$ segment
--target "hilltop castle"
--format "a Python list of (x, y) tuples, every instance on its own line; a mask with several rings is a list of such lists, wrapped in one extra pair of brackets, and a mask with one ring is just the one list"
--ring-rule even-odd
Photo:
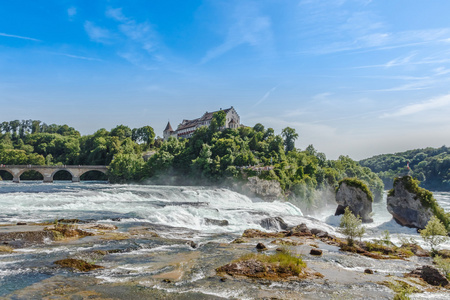
[(225, 128), (236, 128), (240, 127), (240, 118), (235, 109), (231, 105), (231, 108), (225, 109), (221, 109), (217, 111), (211, 112), (205, 112), (202, 117), (192, 120), (188, 120), (184, 119), (178, 126), (176, 130), (172, 129), (170, 122), (168, 122), (166, 127), (163, 132), (163, 136), (164, 140), (168, 140), (171, 136), (176, 138), (180, 137), (185, 138), (190, 138), (193, 134), (196, 129), (202, 126), (209, 126), (211, 122), (214, 113), (221, 111), (225, 112), (226, 115)]

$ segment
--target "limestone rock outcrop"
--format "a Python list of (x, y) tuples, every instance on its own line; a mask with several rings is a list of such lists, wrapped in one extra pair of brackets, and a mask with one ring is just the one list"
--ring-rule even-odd
[(279, 182), (275, 180), (267, 180), (261, 179), (256, 176), (248, 178), (248, 182), (245, 184), (243, 188), (248, 190), (257, 196), (269, 200), (278, 199), (282, 198), (283, 193)]
[(345, 208), (348, 207), (355, 216), (360, 216), (363, 223), (369, 223), (374, 221), (370, 216), (372, 209), (372, 199), (370, 195), (364, 190), (358, 186), (349, 184), (352, 181), (358, 181), (355, 179), (351, 179), (347, 181), (344, 179), (340, 184), (336, 193), (336, 201), (338, 205), (335, 215), (339, 215), (344, 214)]
[(424, 229), (428, 222), (434, 214), (431, 208), (424, 206), (421, 200), (421, 190), (425, 189), (414, 190), (417, 188), (411, 176), (405, 176), (394, 179), (394, 186), (392, 190), (390, 190), (387, 199), (387, 210), (392, 214), (395, 221), (401, 225), (414, 228)]
[(280, 217), (269, 217), (271, 218), (266, 218), (261, 220), (260, 225), (264, 228), (268, 230), (277, 231), (285, 230), (289, 227), (288, 226), (284, 220)]

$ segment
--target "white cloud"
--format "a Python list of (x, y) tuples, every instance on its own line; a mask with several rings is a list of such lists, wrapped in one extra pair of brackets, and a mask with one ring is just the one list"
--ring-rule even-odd
[(450, 108), (450, 94), (431, 99), (425, 102), (412, 104), (405, 106), (394, 112), (384, 114), (380, 117), (384, 118), (393, 117), (398, 117), (411, 115), (435, 109)]
[(226, 53), (236, 47), (244, 44), (256, 47), (270, 48), (272, 43), (272, 38), (271, 21), (269, 17), (261, 15), (255, 6), (249, 4), (245, 5), (241, 4), (235, 7), (235, 11), (232, 15), (224, 42), (218, 46), (208, 51), (201, 61), (201, 63), (205, 63)]
[(39, 42), (41, 42), (41, 40), (33, 38), (21, 36), (8, 34), (4, 33), (0, 33), (0, 36), (15, 38), (21, 39), (34, 41)]
[(92, 41), (103, 43), (107, 43), (111, 40), (112, 36), (112, 35), (108, 30), (95, 25), (95, 24), (89, 21), (85, 21), (84, 26), (85, 30), (89, 36)]
[(129, 20), (124, 16), (122, 12), (122, 8), (118, 8), (114, 9), (112, 8), (108, 8), (106, 12), (106, 16), (116, 20), (117, 21), (121, 22), (125, 22)]
[(69, 17), (70, 18), (74, 17), (77, 13), (77, 8), (72, 6), (73, 7), (71, 7), (67, 9), (67, 13)]

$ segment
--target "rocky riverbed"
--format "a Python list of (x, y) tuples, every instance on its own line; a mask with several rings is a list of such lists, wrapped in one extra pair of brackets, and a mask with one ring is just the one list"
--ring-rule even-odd
[[(10, 282), (1, 282), (3, 291), (1, 299), (392, 299), (396, 293), (406, 290), (410, 292), (413, 299), (448, 299), (450, 295), (448, 287), (432, 285), (417, 276), (412, 277), (408, 274), (425, 265), (432, 265), (431, 258), (416, 255), (394, 258), (365, 255), (362, 251), (349, 252), (340, 250), (346, 242), (323, 231), (302, 225), (275, 232), (267, 232), (249, 229), (240, 237), (223, 235), (209, 241), (196, 242), (193, 238), (196, 232), (181, 228), (135, 223), (124, 226), (118, 221), (105, 224), (94, 223), (80, 224), (71, 223), (16, 225), (0, 226), (0, 233), (3, 249), (10, 249), (0, 253), (0, 264), (12, 266), (1, 270), (16, 275), (4, 277)], [(274, 271), (263, 263), (245, 262), (249, 254), (271, 256), (281, 251), (288, 251), (292, 256), (300, 258), (305, 266), (298, 275)], [(80, 261), (99, 267), (90, 269), (79, 269)], [(244, 264), (248, 268), (241, 271)]]

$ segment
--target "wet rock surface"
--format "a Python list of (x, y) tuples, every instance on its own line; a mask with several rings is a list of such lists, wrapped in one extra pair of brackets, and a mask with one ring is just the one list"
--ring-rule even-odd
[(248, 178), (248, 182), (243, 186), (243, 191), (248, 191), (253, 194), (264, 199), (270, 200), (279, 199), (282, 197), (283, 193), (279, 182), (275, 180), (265, 180), (255, 176)]
[(288, 227), (287, 223), (280, 217), (272, 217), (270, 218), (266, 218), (262, 220), (261, 219), (260, 225), (267, 230), (276, 231), (286, 230)]
[(336, 202), (339, 204), (334, 215), (340, 215), (344, 214), (345, 208), (348, 207), (355, 216), (360, 216), (364, 224), (365, 223), (370, 223), (374, 221), (370, 216), (372, 209), (372, 200), (368, 196), (361, 188), (353, 186), (348, 185), (346, 182), (342, 182), (339, 187), (336, 194)]
[(411, 176), (405, 176), (394, 181), (394, 186), (392, 192), (390, 192), (387, 198), (387, 209), (392, 215), (395, 221), (401, 225), (413, 228), (424, 229), (426, 225), (433, 215), (431, 208), (425, 207), (422, 203), (419, 194), (410, 191), (409, 185), (413, 184)]
[(446, 286), (450, 283), (449, 282), (437, 269), (431, 266), (427, 265), (426, 265), (412, 271), (412, 272), (408, 274), (408, 276), (417, 277), (421, 278), (422, 279), (426, 282), (432, 285), (437, 286)]
[[(187, 247), (186, 230), (170, 228), (170, 233), (176, 236), (184, 235), (185, 239), (167, 238), (141, 234), (132, 235), (131, 232), (150, 232), (163, 235), (168, 234), (169, 228), (137, 224), (140, 226), (129, 226), (127, 231), (120, 227), (118, 234), (126, 235), (128, 239), (101, 239), (105, 235), (98, 234), (62, 242), (34, 245), (37, 254), (25, 254), (23, 268), (40, 270), (48, 275), (9, 293), (0, 294), (4, 299), (50, 299), (54, 297), (64, 299), (242, 299), (337, 299), (343, 296), (354, 299), (393, 299), (394, 292), (378, 282), (389, 280), (419, 280), (414, 278), (403, 278), (403, 274), (410, 272), (418, 267), (417, 257), (410, 260), (387, 259), (377, 260), (361, 255), (340, 251), (336, 244), (337, 239), (324, 231), (326, 236), (318, 237), (321, 233), (302, 224), (291, 230), (269, 233), (253, 229), (244, 232), (245, 237), (227, 236), (227, 242), (222, 239), (203, 243), (197, 248)], [(284, 267), (280, 267), (279, 260), (274, 262), (252, 259), (252, 255), (268, 257), (285, 252), (287, 248), (296, 257), (301, 257), (306, 265), (299, 274)], [(53, 262), (67, 259), (76, 260), (103, 267), (90, 271), (72, 271)], [(257, 252), (254, 246), (259, 243), (274, 246), (263, 252)], [(321, 256), (308, 255), (312, 249), (323, 251)], [(435, 287), (433, 291), (445, 294), (448, 290)], [(366, 276), (362, 274), (365, 269), (374, 270), (373, 274)], [(235, 239), (241, 239), (244, 243), (231, 243)], [(421, 289), (430, 291), (430, 284)], [(429, 262), (430, 258), (422, 258)], [(81, 277), (77, 272), (83, 272)]]

